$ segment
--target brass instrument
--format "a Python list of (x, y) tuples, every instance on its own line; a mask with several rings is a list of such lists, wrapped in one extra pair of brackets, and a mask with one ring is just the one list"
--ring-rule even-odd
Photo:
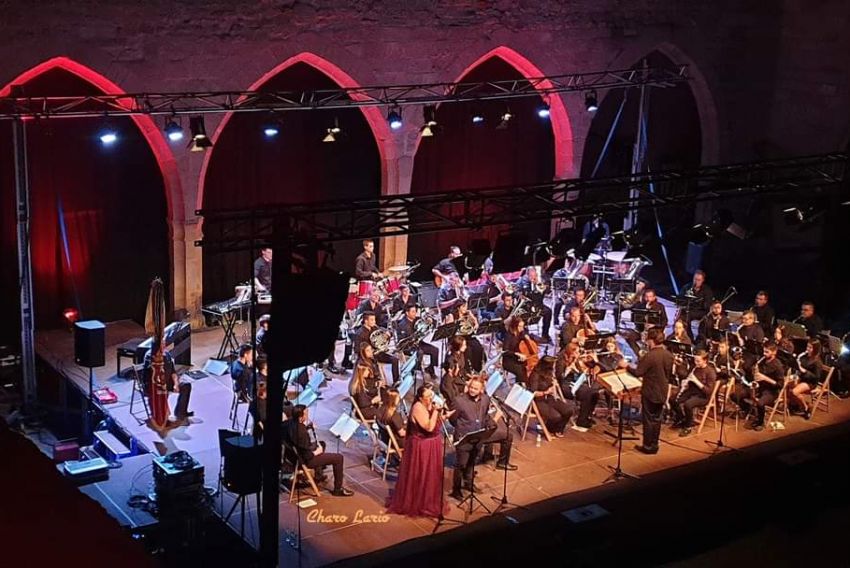
[(478, 321), (472, 313), (468, 312), (461, 317), (458, 321), (458, 326), (456, 334), (466, 336), (474, 334), (478, 328)]
[(509, 282), (505, 279), (503, 275), (498, 274), (494, 276), (494, 283), (501, 293), (513, 294), (514, 292), (513, 284)]
[(438, 326), (435, 318), (431, 314), (425, 313), (414, 323), (414, 334), (423, 338), (426, 336)]
[(389, 350), (392, 338), (392, 334), (389, 330), (382, 328), (377, 328), (371, 332), (369, 336), (369, 341), (376, 353), (384, 352)]
[(598, 290), (595, 288), (591, 288), (584, 301), (580, 307), (584, 311), (593, 305), (598, 295)]
[(619, 304), (622, 310), (626, 310), (630, 309), (639, 302), (641, 294), (642, 293), (637, 291), (632, 293), (622, 292), (617, 295), (616, 299), (616, 303)]

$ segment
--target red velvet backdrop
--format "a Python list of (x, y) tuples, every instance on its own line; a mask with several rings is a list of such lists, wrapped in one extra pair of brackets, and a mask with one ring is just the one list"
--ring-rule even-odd
[[(238, 114), (232, 116), (216, 141), (206, 175), (202, 207), (209, 209), (227, 209), (268, 204), (289, 204), (336, 199), (374, 197), (380, 194), (380, 160), (377, 145), (369, 125), (358, 108), (335, 111), (296, 111), (279, 114), (282, 125), (279, 136), (272, 139), (265, 138), (262, 127), (271, 117), (260, 113)], [(252, 259), (248, 253), (210, 254), (204, 252), (204, 302), (210, 302), (232, 297), (234, 285), (251, 277)], [(297, 63), (282, 71), (263, 85), (259, 90), (294, 90), (338, 88), (336, 84), (322, 72), (305, 63)], [(359, 243), (341, 243), (336, 245), (337, 255), (328, 263), (343, 270), (352, 270), (354, 258), (361, 248)], [(323, 143), (322, 139), (336, 117), (343, 133), (335, 143)], [(212, 236), (213, 226), (204, 225), (205, 236)]]
[[(531, 97), (508, 102), (494, 101), (475, 103), (442, 104), (437, 110), (436, 119), (442, 129), (436, 136), (421, 139), (415, 158), (411, 191), (413, 194), (550, 181), (554, 175), (554, 138), (550, 122), (537, 116), (537, 109), (543, 102), (541, 98)], [(502, 226), (476, 231), (452, 231), (434, 234), (413, 236), (409, 239), (408, 259), (421, 261), (428, 268), (445, 256), (450, 245), (467, 246), (472, 239), (489, 238), (494, 245), (496, 236), (507, 229)], [(510, 65), (499, 58), (495, 57), (484, 62), (463, 77), (461, 81), (523, 80), (523, 76)], [(530, 236), (548, 237), (549, 222), (541, 222), (529, 227), (514, 227), (527, 230)], [(495, 128), (507, 107), (514, 116), (508, 128), (502, 130)], [(475, 111), (485, 115), (485, 123), (473, 126), (471, 118)]]
[[(161, 174), (154, 156), (144, 138), (129, 118), (110, 121), (121, 137), (111, 148), (102, 146), (97, 134), (103, 127), (102, 119), (58, 119), (26, 122), (31, 190), (31, 243), (36, 322), (42, 328), (62, 325), (62, 311), (68, 307), (80, 307), (81, 317), (108, 321), (125, 318), (142, 319), (150, 280), (157, 275), (169, 277), (169, 257), (166, 202)], [(3, 124), (0, 139), (0, 213), (4, 222), (1, 235), (3, 271), (2, 282), (4, 313), (17, 315), (18, 297), (14, 211), (15, 195), (13, 150), (10, 124)], [(96, 93), (95, 89), (85, 81), (64, 70), (52, 69), (25, 84), (26, 93), (33, 95), (74, 95)], [(67, 237), (67, 258), (59, 220), (64, 220)], [(14, 342), (18, 332), (16, 327), (7, 339)]]

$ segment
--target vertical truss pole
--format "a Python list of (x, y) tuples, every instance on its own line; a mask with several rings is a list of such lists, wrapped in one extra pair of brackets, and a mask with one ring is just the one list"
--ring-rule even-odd
[[(645, 85), (641, 85), (638, 112), (638, 122), (633, 154), (632, 167), (631, 174), (636, 175), (642, 173), (644, 169), (645, 148), (643, 130), (645, 128), (644, 119), (644, 114), (646, 102), (646, 92)], [(629, 191), (629, 195), (631, 208), (625, 215), (623, 227), (626, 232), (637, 225), (637, 212), (636, 208), (639, 192), (638, 188), (632, 187)], [(645, 59), (643, 65), (643, 72), (647, 73), (647, 64)]]
[(33, 298), (32, 287), (30, 233), (30, 187), (28, 173), (26, 129), (23, 119), (18, 118), (13, 121), (13, 140), (16, 199), (18, 267), (20, 290), (21, 347), (24, 407), (29, 408), (35, 403), (36, 397)]

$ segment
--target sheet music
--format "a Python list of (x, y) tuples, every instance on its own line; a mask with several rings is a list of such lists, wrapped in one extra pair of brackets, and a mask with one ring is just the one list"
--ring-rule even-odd
[(344, 443), (348, 442), (348, 441), (360, 426), (359, 422), (346, 413), (342, 413), (330, 429), (330, 432)]
[(414, 353), (402, 366), (400, 370), (401, 376), (406, 374), (411, 373), (415, 366), (417, 361), (417, 355)]
[(501, 371), (497, 370), (491, 374), (486, 383), (485, 387), (485, 391), (491, 398), (496, 391), (503, 382), (504, 378)]
[(527, 411), (533, 399), (533, 393), (518, 384), (515, 384), (505, 399), (505, 404), (512, 409), (521, 415), (524, 415)]
[(642, 381), (624, 370), (622, 371), (601, 373), (596, 377), (604, 387), (615, 395), (619, 395), (624, 389), (623, 384), (630, 391), (639, 390), (642, 385)]
[(318, 394), (310, 388), (308, 387), (302, 390), (293, 402), (294, 405), (302, 404), (306, 407), (310, 406), (318, 400)]
[(484, 372), (489, 372), (495, 365), (501, 357), (504, 352), (500, 350), (498, 353), (486, 361), (483, 367)]
[(414, 378), (413, 375), (408, 373), (408, 374), (402, 376), (397, 390), (400, 398), (404, 399), (412, 387), (414, 382)]
[(316, 371), (309, 380), (307, 387), (311, 389), (316, 392), (319, 392), (320, 387), (325, 379), (324, 373), (321, 371)]

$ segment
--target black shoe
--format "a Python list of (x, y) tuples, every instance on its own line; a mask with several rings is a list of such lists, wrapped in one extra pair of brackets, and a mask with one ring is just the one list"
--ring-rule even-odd
[(764, 430), (764, 425), (761, 423), (754, 423), (752, 429), (755, 431), (759, 432)]
[(346, 497), (354, 495), (353, 491), (344, 487), (343, 488), (332, 490), (331, 494), (338, 497)]
[(462, 493), (460, 489), (454, 489), (449, 495), (449, 497), (458, 501), (462, 501), (464, 499), (464, 495)]
[(643, 445), (638, 445), (634, 447), (637, 451), (648, 455), (652, 455), (657, 454), (658, 450), (658, 448), (649, 448)]
[(464, 489), (475, 493), (480, 493), (482, 492), (480, 488), (475, 484), (471, 482), (469, 483), (464, 483), (463, 486)]
[(512, 471), (516, 471), (518, 468), (515, 464), (499, 462), (496, 465), (496, 469), (503, 470)]
[(680, 437), (684, 437), (689, 435), (692, 433), (692, 429), (689, 427), (683, 426), (679, 434)]
[(495, 459), (495, 455), (491, 453), (486, 453), (481, 456), (480, 463), (486, 463), (494, 460)]

